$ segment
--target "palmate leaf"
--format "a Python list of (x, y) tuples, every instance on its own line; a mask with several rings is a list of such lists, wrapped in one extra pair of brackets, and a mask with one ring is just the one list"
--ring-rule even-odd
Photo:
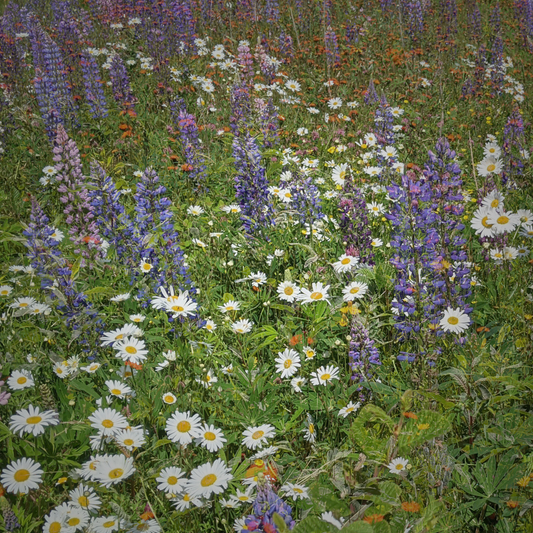
[(350, 429), (349, 436), (359, 450), (360, 449), (371, 459), (383, 461), (385, 460), (388, 441), (394, 429), (394, 422), (383, 410), (376, 406), (368, 403), (360, 412)]

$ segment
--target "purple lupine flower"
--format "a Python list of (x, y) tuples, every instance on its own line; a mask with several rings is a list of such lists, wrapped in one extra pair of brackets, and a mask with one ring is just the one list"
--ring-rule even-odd
[(351, 174), (347, 174), (344, 183), (342, 194), (339, 201), (339, 210), (341, 214), (339, 224), (342, 234), (346, 254), (359, 257), (360, 262), (370, 265), (374, 264), (373, 258), (374, 258), (370, 229), (367, 213), (366, 203), (359, 188), (354, 187), (353, 180)]
[(295, 527), (295, 522), (292, 517), (292, 508), (281, 497), (276, 494), (271, 486), (268, 483), (259, 487), (257, 495), (252, 507), (252, 513), (245, 518), (245, 529), (241, 529), (241, 533), (247, 533), (251, 531), (270, 533), (276, 533), (278, 530), (273, 521), (273, 517), (276, 512), (284, 521), (288, 529), (291, 530)]
[(253, 61), (253, 57), (247, 44), (243, 43), (238, 46), (237, 52), (237, 62), (240, 67), (243, 74), (248, 83), (251, 83), (254, 75)]
[(273, 23), (277, 22), (280, 18), (280, 14), (278, 0), (266, 0), (265, 13), (266, 18), (267, 22)]
[(287, 59), (293, 57), (293, 42), (292, 37), (284, 32), (281, 32), (279, 38), (279, 44), (280, 54)]
[(504, 61), (503, 52), (503, 41), (499, 33), (494, 38), (491, 54), (491, 61), (492, 65), (491, 72), (491, 76), (492, 94), (496, 96), (502, 92), (504, 84), (504, 78), (506, 69), (503, 65)]
[(337, 37), (335, 31), (329, 25), (325, 33), (325, 41), (326, 60), (329, 68), (337, 67), (340, 66), (341, 62), (338, 43)]
[[(187, 175), (193, 184), (194, 192), (205, 191), (206, 169), (205, 160), (202, 154), (203, 150), (199, 138), (198, 129), (194, 115), (187, 113), (186, 109), (182, 108), (179, 112), (175, 120), (177, 127), (179, 131), (186, 162), (191, 167)], [(174, 114), (177, 107), (175, 103)]]
[(273, 103), (272, 98), (269, 98), (266, 103), (260, 99), (256, 99), (256, 103), (260, 100), (260, 129), (263, 136), (263, 147), (270, 148), (279, 142), (278, 129), (278, 108)]
[(508, 119), (504, 128), (504, 132), (502, 152), (502, 158), (504, 162), (504, 168), (502, 174), (502, 184), (509, 185), (517, 177), (522, 175), (525, 166), (520, 153), (525, 149), (525, 145), (524, 126), (522, 116), (519, 109), (516, 106)]
[(91, 352), (96, 345), (94, 337), (103, 331), (104, 325), (84, 293), (77, 290), (72, 275), (72, 270), (58, 248), (58, 243), (52, 237), (54, 232), (49, 225), (49, 220), (36, 200), (32, 198), (32, 211), (29, 224), (23, 233), (26, 238), (25, 246), (29, 249), (27, 255), (41, 280), (41, 288), (51, 298), (57, 301), (56, 308), (61, 317), (65, 318), (65, 325), (74, 332), (73, 336), (85, 352)]
[[(6, 532), (10, 533), (21, 527), (21, 525), (17, 517), (6, 498), (4, 496), (0, 496), (0, 509), (2, 513), (3, 518)], [(1, 399), (0, 402), (1, 405)]]
[[(374, 123), (374, 132), (377, 138), (378, 142), (382, 147), (394, 144), (394, 133), (393, 126), (394, 118), (392, 114), (391, 109), (384, 95), (383, 94), (377, 109), (376, 108)], [(389, 164), (394, 163), (388, 158)], [(380, 160), (380, 164), (384, 162)]]
[(230, 126), (235, 136), (240, 135), (240, 130), (247, 127), (251, 116), (251, 109), (250, 94), (247, 85), (243, 83), (239, 85), (237, 84), (233, 86), (230, 97), (232, 113), (230, 117)]
[(268, 55), (265, 48), (262, 43), (258, 42), (255, 48), (254, 52), (254, 56), (256, 61), (259, 65), (262, 73), (265, 77), (266, 81), (270, 84), (274, 79), (276, 70), (272, 61)]
[(260, 233), (264, 227), (273, 225), (273, 208), (269, 198), (267, 177), (265, 168), (261, 165), (261, 154), (254, 139), (248, 131), (244, 136), (235, 136), (233, 143), (233, 155), (237, 172), (235, 183), (236, 197), (240, 205), (242, 213), (241, 218), (246, 234), (252, 234)]
[(84, 51), (81, 55), (80, 63), (82, 68), (86, 94), (86, 98), (89, 104), (91, 111), (92, 118), (103, 118), (108, 115), (107, 104), (104, 93), (103, 88), (104, 83), (101, 78), (98, 65), (94, 57), (89, 53)]
[(367, 89), (364, 94), (364, 103), (368, 105), (378, 102), (379, 102), (379, 98), (376, 91), (373, 79), (371, 78)]
[(59, 184), (58, 190), (62, 195), (59, 200), (66, 206), (63, 211), (67, 217), (66, 222), (69, 226), (69, 233), (74, 243), (81, 248), (76, 249), (76, 253), (82, 252), (85, 258), (95, 254), (89, 252), (94, 249), (101, 243), (94, 217), (93, 207), (90, 202), (89, 194), (83, 174), (79, 151), (74, 140), (70, 139), (62, 125), (59, 125), (55, 145), (53, 150), (55, 166), (57, 172), (56, 179)]
[[(349, 356), (350, 360), (349, 364), (352, 372), (351, 380), (361, 382), (371, 381), (373, 375), (372, 365), (381, 365), (378, 349), (374, 346), (374, 342), (370, 337), (368, 331), (361, 321), (354, 317), (351, 327)], [(366, 395), (362, 392), (363, 388), (361, 385), (358, 389), (360, 400), (366, 399)]]
[(325, 217), (325, 215), (322, 210), (320, 194), (312, 178), (303, 176), (302, 174), (293, 172), (291, 181), (289, 187), (291, 194), (291, 208), (296, 211), (302, 225), (311, 227), (316, 226), (317, 222)]
[(117, 103), (121, 104), (128, 109), (134, 111), (135, 98), (131, 89), (129, 78), (124, 63), (118, 54), (115, 54), (112, 60), (109, 72), (110, 74), (114, 97)]
[(475, 2), (468, 16), (468, 25), (471, 35), (477, 44), (480, 42), (482, 35), (482, 18), (480, 10), (477, 2)]
[(424, 13), (422, 4), (420, 0), (404, 0), (402, 7), (404, 9), (407, 25), (407, 31), (413, 43), (419, 43), (422, 38), (424, 30)]

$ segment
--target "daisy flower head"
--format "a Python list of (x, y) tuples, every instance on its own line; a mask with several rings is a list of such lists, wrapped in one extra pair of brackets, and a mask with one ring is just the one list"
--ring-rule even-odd
[(58, 172), (56, 168), (53, 166), (45, 166), (42, 171), (45, 175), (50, 176), (54, 176)]
[(347, 302), (352, 301), (356, 299), (360, 299), (364, 297), (368, 290), (368, 286), (366, 283), (355, 281), (353, 281), (343, 288), (343, 301)]
[(141, 447), (145, 444), (146, 438), (143, 429), (140, 427), (136, 427), (134, 428), (127, 428), (118, 432), (114, 437), (116, 443), (125, 448), (131, 451), (137, 448)]
[(240, 319), (232, 324), (231, 328), (234, 333), (243, 334), (248, 333), (252, 330), (253, 324), (250, 320), (246, 319)]
[(14, 300), (14, 301), (9, 307), (13, 309), (17, 309), (22, 311), (25, 310), (29, 311), (37, 302), (35, 298), (29, 297), (21, 297)]
[(162, 400), (165, 404), (170, 405), (174, 404), (177, 400), (176, 396), (172, 393), (171, 392), (167, 392), (162, 395)]
[(101, 504), (101, 500), (94, 491), (95, 490), (91, 487), (82, 483), (77, 487), (68, 493), (71, 501), (71, 505), (82, 509), (86, 511), (97, 511)]
[(502, 209), (498, 211), (492, 210), (487, 219), (487, 223), (491, 224), (493, 232), (499, 234), (511, 232), (520, 224), (520, 218), (517, 214), (505, 211)]
[(198, 508), (202, 507), (204, 504), (200, 498), (196, 497), (192, 497), (188, 492), (184, 492), (178, 497), (172, 500), (173, 505), (175, 506), (177, 510), (181, 512), (188, 509), (193, 505)]
[[(520, 219), (520, 224), (523, 225), (530, 225), (533, 221), (533, 214), (530, 210), (526, 209), (519, 209), (516, 214)], [(2, 295), (1, 290), (1, 286), (0, 289), (0, 295)]]
[(240, 310), (240, 302), (233, 300), (229, 300), (229, 301), (222, 305), (217, 308), (223, 313), (227, 313), (233, 311)]
[(207, 499), (213, 494), (220, 494), (227, 488), (228, 484), (233, 478), (231, 474), (231, 470), (220, 458), (211, 463), (207, 463), (192, 470), (186, 488), (191, 497), (202, 497)]
[(201, 428), (201, 417), (197, 414), (191, 415), (189, 411), (184, 412), (175, 412), (167, 421), (165, 430), (169, 439), (173, 442), (181, 445), (186, 446), (192, 442), (196, 432)]
[(243, 437), (242, 444), (244, 445), (249, 449), (254, 450), (259, 447), (260, 448), (267, 444), (267, 439), (274, 437), (276, 432), (274, 426), (267, 424), (262, 424), (264, 425), (251, 427), (246, 429), (243, 433), (244, 439)]
[(332, 179), (335, 184), (342, 187), (344, 186), (348, 171), (348, 164), (344, 163), (334, 167), (332, 174)]
[(139, 363), (147, 359), (146, 355), (148, 354), (145, 343), (142, 339), (138, 339), (134, 337), (125, 337), (124, 340), (118, 342), (113, 345), (113, 347), (116, 351), (115, 357), (134, 363)]
[(231, 205), (221, 207), (221, 210), (226, 213), (230, 214), (231, 213), (240, 213), (241, 211), (241, 209), (239, 205), (235, 204), (229, 204)]
[(332, 263), (333, 269), (334, 267), (335, 272), (340, 273), (348, 272), (352, 270), (359, 263), (359, 259), (357, 257), (345, 254), (344, 254), (339, 257), (338, 262)]
[(81, 370), (91, 374), (94, 373), (100, 368), (101, 365), (102, 364), (94, 362), (87, 366), (81, 367)]
[(181, 293), (176, 297), (172, 298), (172, 301), (167, 301), (163, 304), (163, 308), (166, 312), (171, 313), (173, 318), (177, 318), (182, 316), (186, 317), (189, 316), (193, 316), (197, 310), (198, 304), (188, 297), (188, 292), (183, 292), (185, 293)]
[(505, 196), (496, 189), (487, 194), (482, 201), (481, 206), (494, 209), (499, 210), (503, 208), (503, 203)]
[(343, 102), (341, 98), (335, 97), (337, 98), (332, 98), (328, 100), (328, 107), (333, 110), (337, 109), (341, 107)]
[(308, 414), (307, 421), (307, 427), (302, 430), (304, 433), (304, 439), (310, 443), (314, 443), (316, 440), (316, 427), (314, 423), (313, 418), (309, 415)]
[(9, 427), (13, 433), (18, 433), (21, 438), (25, 434), (32, 434), (36, 436), (43, 434), (46, 427), (59, 424), (58, 414), (54, 411), (41, 411), (40, 408), (29, 405), (28, 409), (19, 409), (15, 414), (11, 416)]
[(99, 408), (90, 415), (88, 419), (91, 423), (91, 427), (92, 427), (98, 430), (101, 436), (112, 436), (122, 429), (125, 429), (128, 425), (128, 421), (124, 416), (114, 409), (110, 408)]
[(285, 81), (285, 87), (293, 92), (296, 92), (301, 90), (301, 86), (300, 83), (295, 80), (290, 79)]
[(505, 260), (512, 260), (517, 258), (518, 256), (518, 249), (514, 247), (510, 246), (507, 246), (503, 248), (503, 256)]
[(356, 412), (360, 407), (361, 405), (359, 401), (355, 403), (351, 401), (348, 404), (339, 411), (338, 416), (343, 416), (341, 417), (345, 418), (352, 413)]
[(34, 382), (33, 377), (30, 371), (24, 369), (19, 371), (15, 369), (7, 380), (7, 384), (11, 390), (21, 390), (27, 388), (34, 387)]
[(301, 292), (298, 296), (298, 300), (303, 304), (312, 303), (324, 300), (328, 301), (329, 296), (328, 291), (330, 287), (329, 285), (325, 286), (320, 282), (312, 283), (312, 290), (302, 288)]
[(137, 314), (132, 314), (134, 315), (130, 315), (129, 318), (132, 322), (136, 323), (140, 323), (144, 321), (147, 318), (143, 315)]
[(224, 436), (222, 430), (215, 428), (214, 425), (209, 425), (205, 422), (195, 433), (195, 442), (213, 453), (215, 453), (222, 448), (227, 440)]
[(204, 325), (204, 329), (205, 329), (210, 332), (214, 332), (215, 331), (217, 327), (216, 323), (212, 320), (206, 320), (205, 324)]
[(148, 259), (144, 258), (140, 262), (139, 267), (141, 273), (148, 273), (153, 269), (153, 265)]
[(469, 316), (460, 309), (459, 307), (455, 309), (448, 307), (439, 323), (442, 328), (445, 332), (450, 332), (459, 334), (466, 330), (470, 324), (471, 321)]
[(132, 294), (128, 292), (128, 293), (117, 294), (117, 295), (111, 298), (110, 297), (110, 301), (115, 302), (121, 302), (125, 301), (129, 299), (131, 295)]
[(97, 462), (96, 469), (94, 475), (94, 480), (99, 483), (107, 487), (117, 484), (132, 475), (136, 470), (133, 465), (133, 457), (125, 457), (123, 454), (107, 456)]
[(303, 350), (305, 356), (305, 360), (311, 360), (315, 358), (316, 354), (316, 350), (315, 350), (310, 346), (305, 346), (304, 345)]
[(487, 143), (486, 143), (483, 150), (485, 157), (492, 157), (496, 159), (500, 157), (501, 155), (501, 149), (497, 143), (495, 142), (489, 142)]
[(284, 491), (287, 496), (291, 497), (295, 501), (299, 499), (305, 499), (309, 498), (308, 488), (303, 485), (299, 484), (294, 484), (288, 482), (281, 486), (281, 490)]
[(322, 385), (326, 386), (330, 382), (335, 379), (339, 379), (338, 372), (339, 374), (339, 368), (335, 367), (332, 365), (327, 365), (319, 368), (310, 375), (314, 377), (312, 377), (311, 382), (314, 386)]
[(43, 533), (66, 532), (70, 533), (76, 530), (67, 526), (67, 514), (64, 509), (56, 509), (58, 508), (52, 510), (49, 514), (44, 517), (45, 522), (42, 529)]
[(275, 360), (276, 364), (276, 371), (281, 374), (282, 379), (291, 377), (297, 372), (301, 365), (300, 360), (300, 356), (295, 350), (291, 349), (286, 349), (282, 352), (278, 352), (278, 356)]
[(158, 489), (172, 495), (177, 496), (184, 490), (186, 481), (184, 472), (179, 467), (169, 467), (162, 470), (156, 480), (158, 483)]
[(142, 336), (143, 332), (141, 329), (133, 324), (125, 324), (124, 326), (115, 330), (108, 332), (104, 333), (100, 338), (101, 342), (100, 346), (105, 346), (114, 345), (116, 342), (124, 340), (125, 337), (129, 336), (133, 336), (137, 337)]
[(95, 517), (91, 520), (90, 524), (89, 529), (92, 533), (110, 533), (116, 531), (120, 528), (120, 521), (117, 517), (113, 516), (104, 516), (100, 517)]
[(294, 282), (290, 281), (284, 281), (278, 285), (277, 290), (278, 295), (281, 300), (286, 301), (290, 303), (294, 302), (298, 297), (300, 293), (300, 289)]
[(521, 228), (520, 233), (521, 236), (528, 238), (533, 238), (533, 224), (531, 225), (525, 225)]
[(482, 160), (476, 167), (479, 174), (483, 177), (487, 177), (492, 174), (497, 174), (501, 173), (503, 169), (503, 165), (502, 161), (491, 156)]
[(401, 457), (398, 457), (394, 459), (387, 465), (387, 467), (391, 473), (395, 474), (399, 474), (406, 469), (407, 466), (409, 461)]
[(193, 206), (189, 206), (187, 210), (187, 214), (194, 216), (199, 216), (204, 213), (205, 213), (205, 211), (202, 207), (195, 205), (191, 205)]
[(130, 387), (123, 383), (117, 380), (108, 380), (104, 383), (108, 388), (110, 394), (118, 398), (123, 399), (126, 395), (131, 395), (133, 391)]
[(298, 392), (298, 393), (302, 392), (302, 388), (305, 384), (307, 380), (301, 376), (297, 376), (291, 379), (291, 386), (294, 392)]
[(379, 238), (374, 238), (371, 242), (371, 246), (377, 248), (377, 247), (381, 247), (383, 245), (383, 241)]
[(493, 216), (494, 213), (498, 213), (494, 209), (485, 206), (481, 206), (473, 213), (473, 217), (471, 221), (471, 226), (475, 231), (475, 233), (481, 237), (490, 237), (494, 235), (493, 225), (488, 222), (489, 218)]
[(384, 205), (380, 203), (372, 202), (367, 204), (367, 208), (373, 215), (377, 217), (384, 213), (385, 209)]
[(214, 384), (214, 383), (218, 382), (218, 378), (215, 375), (212, 369), (209, 369), (204, 375), (200, 377), (195, 379), (196, 382), (200, 384), (205, 388), (207, 389), (211, 388)]
[(382, 168), (377, 166), (368, 166), (370, 167), (365, 167), (364, 170), (365, 173), (370, 176), (378, 176), (381, 174)]
[(33, 489), (37, 489), (42, 479), (43, 471), (40, 464), (29, 458), (22, 458), (12, 462), (3, 469), (0, 477), (0, 481), (7, 492), (18, 494), (24, 494)]
[(13, 287), (9, 285), (0, 285), (0, 297), (4, 297), (9, 295), (13, 291)]

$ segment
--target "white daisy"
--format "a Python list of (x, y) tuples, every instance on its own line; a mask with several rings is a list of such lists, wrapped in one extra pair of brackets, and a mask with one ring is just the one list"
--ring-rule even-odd
[(7, 380), (7, 384), (11, 390), (21, 390), (27, 388), (34, 387), (34, 382), (33, 377), (30, 371), (24, 369), (19, 371), (15, 369)]
[(99, 408), (88, 417), (92, 427), (98, 430), (101, 436), (112, 436), (122, 429), (125, 429), (128, 425), (128, 421), (124, 416), (114, 409), (110, 408)]
[(320, 282), (312, 283), (312, 291), (304, 288), (301, 289), (301, 294), (298, 295), (298, 300), (303, 304), (312, 303), (317, 302), (323, 300), (328, 301), (329, 296), (328, 291), (330, 287), (329, 285), (325, 286)]
[(243, 433), (244, 439), (243, 437), (242, 444), (248, 448), (254, 450), (259, 447), (260, 448), (267, 443), (267, 439), (274, 437), (276, 432), (274, 426), (268, 424), (264, 424), (260, 426), (248, 427)]
[(39, 407), (34, 407), (32, 404), (26, 409), (21, 409), (11, 416), (9, 427), (13, 433), (19, 433), (20, 438), (25, 434), (32, 434), (36, 436), (44, 433), (47, 426), (57, 425), (59, 423), (58, 414), (54, 411), (41, 411)]
[(349, 414), (353, 413), (359, 409), (361, 405), (360, 402), (355, 403), (351, 401), (348, 404), (339, 411), (338, 416), (343, 416), (341, 417), (346, 418)]
[(146, 355), (148, 354), (145, 343), (142, 339), (138, 339), (133, 337), (125, 337), (124, 340), (116, 342), (113, 347), (116, 351), (115, 357), (122, 359), (124, 361), (128, 361), (137, 364), (147, 359)]
[(318, 368), (316, 372), (311, 373), (312, 378), (311, 383), (316, 386), (321, 385), (326, 386), (330, 382), (335, 379), (339, 379), (338, 372), (339, 374), (339, 368), (335, 367), (332, 365), (329, 365)]
[(94, 475), (94, 480), (99, 483), (107, 487), (114, 485), (122, 481), (132, 475), (136, 470), (133, 465), (133, 457), (128, 458), (123, 455), (113, 455), (98, 461), (96, 465), (96, 469)]
[(343, 301), (347, 302), (350, 301), (354, 301), (355, 299), (359, 299), (364, 297), (368, 290), (368, 284), (361, 282), (355, 281), (350, 283), (345, 287), (343, 289)]
[(201, 426), (201, 419), (198, 414), (191, 415), (189, 411), (183, 412), (176, 411), (167, 421), (166, 428), (167, 437), (173, 442), (185, 446), (191, 443), (196, 432)]
[(448, 307), (439, 323), (442, 328), (445, 332), (449, 332), (456, 333), (460, 334), (467, 329), (471, 322), (470, 317), (459, 308), (454, 309), (450, 307)]
[(218, 451), (222, 448), (227, 440), (224, 436), (222, 430), (218, 429), (211, 425), (204, 423), (203, 426), (195, 431), (195, 442), (214, 453)]
[(338, 262), (332, 263), (333, 269), (334, 267), (335, 272), (340, 273), (348, 272), (355, 268), (359, 262), (359, 260), (357, 257), (345, 254), (344, 254), (339, 257)]
[(282, 352), (278, 352), (278, 356), (275, 360), (276, 364), (276, 371), (281, 374), (282, 379), (291, 377), (297, 372), (301, 365), (300, 361), (300, 357), (296, 351), (292, 349), (286, 349)]
[(391, 473), (398, 474), (406, 469), (408, 462), (409, 461), (401, 457), (398, 457), (391, 461), (387, 466), (387, 467)]
[(293, 500), (304, 499), (309, 498), (308, 489), (304, 485), (289, 483), (288, 482), (281, 486), (281, 490), (285, 492), (287, 496), (291, 496)]
[(253, 324), (250, 320), (246, 319), (241, 319), (233, 323), (231, 327), (233, 332), (236, 333), (243, 334), (248, 333), (252, 330)]
[(207, 499), (213, 494), (220, 494), (227, 488), (228, 484), (233, 478), (231, 471), (221, 459), (217, 459), (212, 463), (207, 463), (192, 470), (190, 476), (186, 489), (191, 497), (202, 497)]
[(33, 489), (37, 489), (42, 479), (43, 471), (40, 464), (29, 458), (22, 458), (12, 462), (3, 469), (0, 477), (0, 481), (7, 492), (18, 494), (24, 494)]
[(280, 299), (286, 301), (290, 303), (294, 302), (298, 297), (300, 293), (300, 288), (294, 283), (290, 281), (284, 281), (278, 285), (277, 290), (278, 295)]

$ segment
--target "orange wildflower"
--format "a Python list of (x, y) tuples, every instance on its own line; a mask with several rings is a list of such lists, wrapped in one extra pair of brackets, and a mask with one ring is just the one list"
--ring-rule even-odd
[(411, 412), (404, 412), (403, 415), (404, 417), (409, 418), (416, 420), (418, 419), (418, 417), (415, 413)]
[(420, 510), (420, 505), (416, 502), (402, 502), (401, 507), (404, 510), (408, 512), (419, 512)]
[(384, 515), (378, 514), (373, 514), (363, 518), (364, 521), (370, 524), (371, 524), (383, 521), (384, 519)]

